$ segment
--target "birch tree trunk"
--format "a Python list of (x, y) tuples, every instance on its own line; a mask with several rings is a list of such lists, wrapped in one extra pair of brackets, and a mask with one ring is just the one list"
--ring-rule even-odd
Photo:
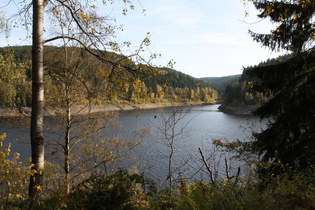
[(43, 178), (44, 164), (44, 148), (43, 125), (43, 112), (44, 94), (43, 71), (43, 47), (44, 43), (43, 36), (43, 29), (44, 7), (44, 0), (33, 0), (33, 33), (32, 56), (32, 103), (31, 126), (30, 132), (31, 142), (33, 172), (36, 172), (31, 175), (29, 187), (29, 197), (36, 197), (40, 195)]

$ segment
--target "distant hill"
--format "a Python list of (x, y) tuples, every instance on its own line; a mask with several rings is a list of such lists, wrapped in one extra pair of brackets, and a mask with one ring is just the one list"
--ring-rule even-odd
[[(75, 72), (88, 81), (86, 86), (91, 87), (91, 90), (98, 90), (97, 95), (100, 103), (109, 101), (118, 102), (147, 103), (162, 102), (199, 102), (212, 103), (216, 102), (218, 94), (211, 84), (205, 81), (169, 68), (154, 68), (154, 75), (151, 71), (146, 72), (148, 66), (142, 65), (137, 70), (137, 65), (130, 60), (124, 59), (130, 69), (120, 73), (119, 69), (112, 71), (111, 66), (101, 62), (91, 55), (76, 47), (67, 47), (67, 50), (73, 54), (77, 59), (72, 60), (73, 63), (80, 59), (80, 63), (89, 63), (89, 65), (80, 65)], [(32, 49), (31, 46), (17, 46), (11, 47), (0, 48), (0, 54), (7, 58), (11, 52), (13, 57), (12, 62), (19, 65), (24, 66), (22, 77), (25, 79), (20, 81), (13, 87), (9, 89), (16, 91), (11, 95), (13, 105), (18, 106), (28, 106), (31, 102), (31, 91), (31, 79), (30, 62)], [(70, 74), (64, 74), (63, 67), (71, 65), (65, 65), (63, 57), (65, 52), (63, 48), (52, 46), (45, 46), (44, 50), (45, 80), (46, 97), (49, 93), (53, 93), (60, 87), (60, 81), (67, 81), (66, 76)], [(6, 106), (1, 100), (7, 96), (8, 92), (5, 88), (9, 85), (8, 81), (2, 79), (0, 75), (0, 106)], [(115, 61), (120, 59), (125, 56), (110, 52), (101, 52), (107, 56), (106, 59)], [(89, 99), (93, 96), (89, 95), (87, 96), (82, 96), (85, 100)], [(20, 88), (22, 81), (26, 83), (24, 88)], [(9, 75), (14, 79), (17, 75)], [(143, 68), (143, 71), (138, 70)]]
[(212, 87), (213, 88), (217, 90), (219, 95), (225, 94), (224, 93), (226, 88), (230, 83), (234, 82), (238, 82), (241, 77), (241, 74), (237, 74), (239, 75), (224, 76), (222, 77), (207, 77), (199, 78), (202, 80), (210, 83)]
[(164, 71), (168, 73), (167, 74), (165, 77), (167, 81), (165, 81), (171, 85), (171, 86), (181, 88), (185, 88), (185, 87), (194, 89), (192, 88), (201, 87), (199, 88), (209, 87), (213, 88), (210, 83), (204, 80), (193, 77), (187, 74), (181, 72), (177, 70), (168, 68), (162, 68), (160, 69)]

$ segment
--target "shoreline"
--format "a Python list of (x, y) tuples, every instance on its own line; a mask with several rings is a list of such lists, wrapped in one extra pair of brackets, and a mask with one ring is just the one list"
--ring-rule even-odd
[(252, 115), (252, 113), (256, 108), (256, 106), (255, 105), (251, 105), (229, 104), (222, 104), (217, 108), (221, 111), (228, 114), (246, 115)]
[[(214, 103), (188, 103), (184, 104), (178, 103), (158, 103), (138, 104), (125, 103), (121, 104), (115, 104), (93, 105), (77, 105), (71, 108), (71, 112), (74, 114), (79, 115), (83, 115), (91, 113), (107, 112), (120, 111), (140, 110), (149, 109), (155, 109), (168, 107), (181, 106), (192, 106), (201, 105), (199, 106), (205, 105), (216, 104)], [(31, 116), (31, 107), (18, 107), (16, 108), (0, 108), (0, 117), (10, 117), (27, 116)], [(57, 114), (57, 110), (49, 106), (45, 106), (44, 109), (44, 116), (53, 116)]]

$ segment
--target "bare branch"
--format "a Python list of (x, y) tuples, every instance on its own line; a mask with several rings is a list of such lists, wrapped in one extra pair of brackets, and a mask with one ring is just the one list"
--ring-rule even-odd
[(214, 179), (212, 170), (206, 160), (200, 147), (198, 147), (200, 155), (201, 155), (202, 159), (203, 162), (207, 169), (209, 173), (210, 179), (213, 185), (214, 183), (215, 185), (215, 181)]

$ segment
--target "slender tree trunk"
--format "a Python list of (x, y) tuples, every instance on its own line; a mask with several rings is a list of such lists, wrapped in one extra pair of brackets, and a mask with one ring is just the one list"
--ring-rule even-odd
[(173, 142), (169, 145), (170, 149), (169, 147), (170, 151), (169, 158), (168, 173), (169, 183), (169, 189), (170, 187), (169, 191), (171, 197), (172, 193), (173, 189), (172, 190), (173, 185), (173, 181), (172, 166), (173, 155), (174, 153)]
[(66, 188), (66, 194), (69, 194), (70, 192), (70, 139), (71, 121), (71, 111), (69, 99), (69, 87), (66, 87), (67, 103), (67, 109), (66, 113), (67, 117), (66, 122), (67, 123), (65, 141), (65, 147), (64, 156), (65, 154), (64, 164)]
[(43, 112), (44, 94), (43, 71), (43, 47), (44, 43), (43, 38), (43, 29), (44, 7), (44, 0), (33, 0), (33, 34), (32, 57), (32, 103), (31, 126), (31, 131), (30, 129), (31, 137), (32, 159), (33, 168), (32, 169), (36, 172), (30, 177), (29, 194), (30, 197), (36, 197), (40, 195), (43, 180), (44, 162), (44, 148), (43, 125)]
[(71, 107), (70, 98), (71, 80), (68, 65), (68, 53), (65, 40), (63, 38), (64, 44), (64, 50), (65, 54), (64, 61), (66, 66), (64, 74), (65, 78), (67, 78), (67, 82), (66, 80), (64, 84), (65, 86), (66, 108), (66, 129), (64, 147), (64, 162), (65, 182), (65, 188), (67, 196), (70, 192), (70, 186), (71, 188), (70, 179), (70, 144), (71, 124)]

